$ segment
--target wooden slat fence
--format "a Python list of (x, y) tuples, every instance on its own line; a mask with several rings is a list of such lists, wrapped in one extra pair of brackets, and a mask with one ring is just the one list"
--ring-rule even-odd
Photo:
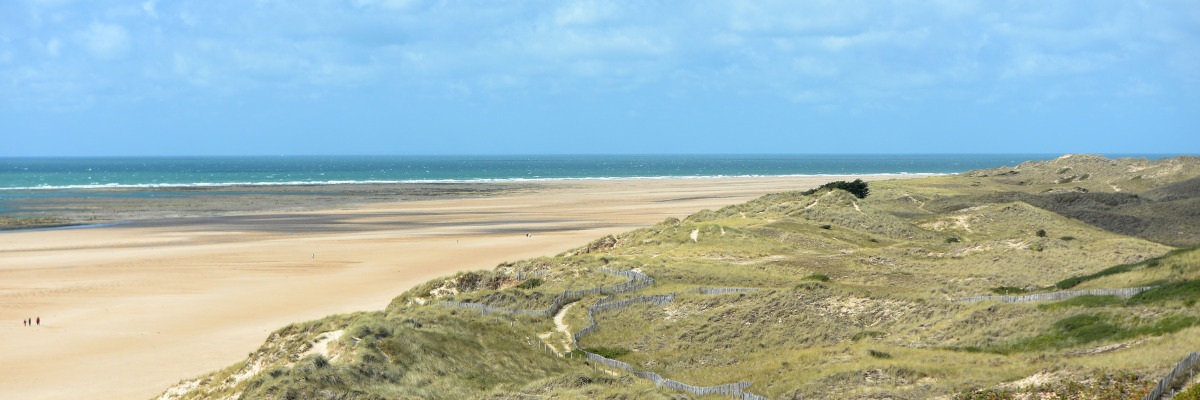
[[(580, 338), (595, 332), (598, 328), (595, 318), (595, 313), (615, 310), (635, 304), (649, 303), (664, 306), (672, 302), (678, 296), (673, 293), (664, 295), (640, 296), (621, 300), (613, 301), (615, 294), (601, 299), (588, 308), (589, 325), (572, 335), (571, 347), (586, 354), (588, 360), (615, 369), (621, 369), (641, 378), (652, 381), (656, 386), (669, 388), (674, 390), (690, 392), (699, 396), (710, 395), (726, 395), (745, 400), (770, 400), (765, 397), (744, 391), (753, 383), (749, 382), (741, 382), (705, 387), (691, 385), (662, 377), (656, 373), (648, 371), (637, 371), (630, 365), (624, 362), (608, 358), (589, 352), (580, 349), (577, 343)], [(757, 290), (746, 288), (709, 288), (699, 287), (685, 293), (714, 294), (745, 293)]]
[(1195, 374), (1200, 367), (1200, 353), (1196, 352), (1191, 352), (1181, 361), (1176, 366), (1173, 370), (1160, 380), (1155, 389), (1142, 400), (1159, 400), (1166, 395), (1171, 394), (1177, 388), (1182, 389), (1182, 387), (1192, 380)]
[(699, 396), (710, 395), (721, 395), (736, 396), (741, 399), (762, 400), (768, 400), (767, 398), (750, 393), (743, 392), (753, 383), (746, 381), (721, 385), (703, 387), (691, 385), (662, 377), (657, 373), (646, 371), (637, 371), (630, 365), (624, 362), (615, 360), (591, 353), (585, 353), (589, 361), (607, 366), (608, 368), (623, 370), (641, 378), (649, 380), (657, 386), (669, 388), (675, 390), (690, 392)]
[[(581, 290), (567, 290), (557, 297), (547, 310), (532, 310), (508, 308), (475, 303), (451, 302), (434, 302), (433, 305), (475, 309), (483, 314), (502, 313), (517, 316), (552, 317), (566, 304), (590, 295), (608, 294), (588, 308), (589, 326), (572, 335), (572, 349), (578, 349), (577, 342), (580, 337), (594, 332), (597, 328), (594, 316), (596, 312), (609, 311), (641, 303), (651, 303), (663, 306), (675, 300), (676, 294), (642, 296), (614, 301), (615, 294), (635, 291), (654, 284), (654, 279), (642, 273), (629, 270), (616, 270), (600, 267), (601, 271), (629, 278), (629, 282), (613, 285)], [(727, 395), (746, 400), (770, 400), (744, 391), (752, 382), (740, 382), (722, 385), (703, 387), (690, 385), (662, 377), (654, 372), (634, 370), (629, 364), (584, 351), (590, 361), (615, 369), (625, 370), (636, 376), (650, 380), (658, 386), (700, 395)], [(699, 287), (686, 293), (714, 294), (741, 293), (751, 292), (758, 289), (738, 288), (711, 288)], [(536, 271), (528, 275), (518, 274), (523, 279), (540, 276), (543, 271)], [(549, 350), (543, 345), (542, 349)]]
[(1111, 295), (1125, 298), (1129, 298), (1139, 293), (1154, 288), (1151, 286), (1143, 287), (1119, 289), (1102, 289), (1067, 291), (1060, 291), (1027, 295), (1023, 296), (978, 296), (950, 300), (954, 302), (997, 301), (1008, 303), (1017, 303), (1041, 301), (1058, 301), (1086, 295)]
[(540, 270), (528, 272), (518, 271), (515, 273), (516, 277), (519, 281), (523, 281), (529, 279), (529, 278), (540, 277), (550, 272), (549, 270)]
[[(554, 299), (551, 306), (544, 310), (533, 310), (502, 307), (475, 303), (453, 302), (433, 302), (434, 305), (474, 309), (484, 314), (499, 313), (517, 316), (544, 317), (551, 317), (557, 313), (563, 305), (580, 299), (589, 295), (613, 294), (635, 291), (654, 284), (654, 279), (640, 272), (625, 270), (614, 270), (601, 267), (597, 269), (608, 273), (628, 278), (630, 281), (618, 284), (581, 290), (566, 290)], [(541, 271), (536, 271), (528, 277), (532, 277)]]
[(758, 290), (759, 289), (747, 288), (720, 288), (704, 287), (702, 286), (684, 293), (686, 294), (695, 293), (707, 295), (738, 293), (750, 293)]

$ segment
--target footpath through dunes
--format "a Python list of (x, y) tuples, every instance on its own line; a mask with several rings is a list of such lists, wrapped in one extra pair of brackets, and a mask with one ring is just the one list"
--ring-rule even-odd
[[(915, 180), (873, 182), (865, 199), (836, 191), (778, 193), (604, 237), (560, 255), (500, 263), (494, 270), (463, 273), (418, 285), (395, 298), (385, 311), (339, 315), (282, 328), (247, 362), (196, 380), (206, 389), (262, 363), (262, 371), (230, 387), (194, 394), (194, 398), (216, 398), (237, 392), (253, 398), (305, 397), (330, 392), (348, 398), (671, 397), (682, 391), (783, 399), (882, 398), (986, 398), (993, 390), (1036, 397), (1054, 390), (1079, 398), (1119, 389), (1121, 398), (1141, 398), (1192, 349), (1200, 349), (1200, 252), (1106, 230), (1020, 201), (974, 202), (990, 193), (1075, 190), (1062, 184), (1008, 182), (1013, 173), (994, 178), (966, 174)], [(324, 332), (348, 332), (328, 345), (330, 358), (300, 357)], [(565, 354), (561, 324), (567, 326), (577, 350)], [(989, 295), (1028, 296), (1013, 304), (997, 298), (954, 300)], [(1048, 377), (1047, 386), (1031, 385), (1032, 377)]]
[(42, 327), (0, 325), (6, 362), (0, 365), (0, 391), (7, 397), (34, 399), (81, 398), (149, 398), (182, 379), (229, 365), (262, 344), (270, 332), (288, 323), (361, 310), (380, 309), (400, 292), (438, 276), (460, 271), (491, 267), (502, 262), (552, 254), (605, 235), (614, 234), (707, 208), (716, 208), (778, 190), (813, 187), (829, 177), (551, 182), (501, 196), (380, 203), (303, 212), (144, 221), (99, 228), (0, 233), (0, 272), (5, 286), (0, 289), (0, 319), (15, 321), (42, 316)]

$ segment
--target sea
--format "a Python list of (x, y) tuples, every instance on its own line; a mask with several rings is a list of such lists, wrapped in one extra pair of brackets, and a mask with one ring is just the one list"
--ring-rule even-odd
[[(470, 155), (448, 156), (269, 156), (141, 157), (0, 157), (0, 215), (5, 212), (4, 203), (19, 199), (79, 196), (84, 191), (94, 196), (97, 191), (87, 189), (123, 188), (142, 189), (252, 185), (327, 185), (371, 183), (513, 182), (567, 180), (648, 179), (680, 179), (714, 177), (754, 177), (933, 173), (948, 174), (1004, 166), (1014, 166), (1024, 161), (1054, 159), (1060, 154), (867, 154), (863, 155), (794, 154), (790, 155)], [(1110, 157), (1128, 157), (1163, 158), (1169, 155), (1137, 154), (1104, 154)], [(138, 190), (122, 190), (117, 196), (138, 195)]]

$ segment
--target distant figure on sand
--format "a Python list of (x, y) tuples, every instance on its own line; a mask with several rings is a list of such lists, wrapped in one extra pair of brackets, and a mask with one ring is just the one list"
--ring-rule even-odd
[(37, 317), (37, 325), (40, 326), (40, 317)]

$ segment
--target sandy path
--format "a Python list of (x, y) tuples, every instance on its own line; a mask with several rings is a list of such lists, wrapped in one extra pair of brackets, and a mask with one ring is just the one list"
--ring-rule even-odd
[[(354, 208), (274, 215), (183, 219), (85, 229), (0, 233), (0, 338), (0, 398), (43, 399), (150, 399), (178, 381), (236, 363), (261, 344), (269, 332), (291, 323), (338, 313), (381, 309), (396, 295), (417, 283), (462, 270), (491, 268), (500, 262), (554, 254), (602, 236), (653, 224), (667, 217), (682, 217), (699, 210), (741, 202), (769, 192), (807, 188), (839, 177), (764, 178), (565, 182), (534, 192), (498, 197), (372, 204)], [(41, 317), (40, 327), (23, 327), (20, 320)]]
[(557, 331), (562, 333), (569, 337), (572, 333), (569, 331), (569, 327), (564, 321), (565, 317), (570, 308), (578, 302), (573, 302), (566, 305), (555, 315), (554, 320), (555, 326)]
[[(576, 301), (563, 306), (553, 318), (557, 330), (538, 334), (538, 337), (549, 346), (555, 354), (562, 356), (571, 350), (570, 341), (571, 334), (568, 326), (564, 323), (564, 318), (569, 309), (579, 301)], [(556, 332), (564, 335), (558, 340), (553, 340)], [(554, 342), (558, 342), (557, 346)]]

